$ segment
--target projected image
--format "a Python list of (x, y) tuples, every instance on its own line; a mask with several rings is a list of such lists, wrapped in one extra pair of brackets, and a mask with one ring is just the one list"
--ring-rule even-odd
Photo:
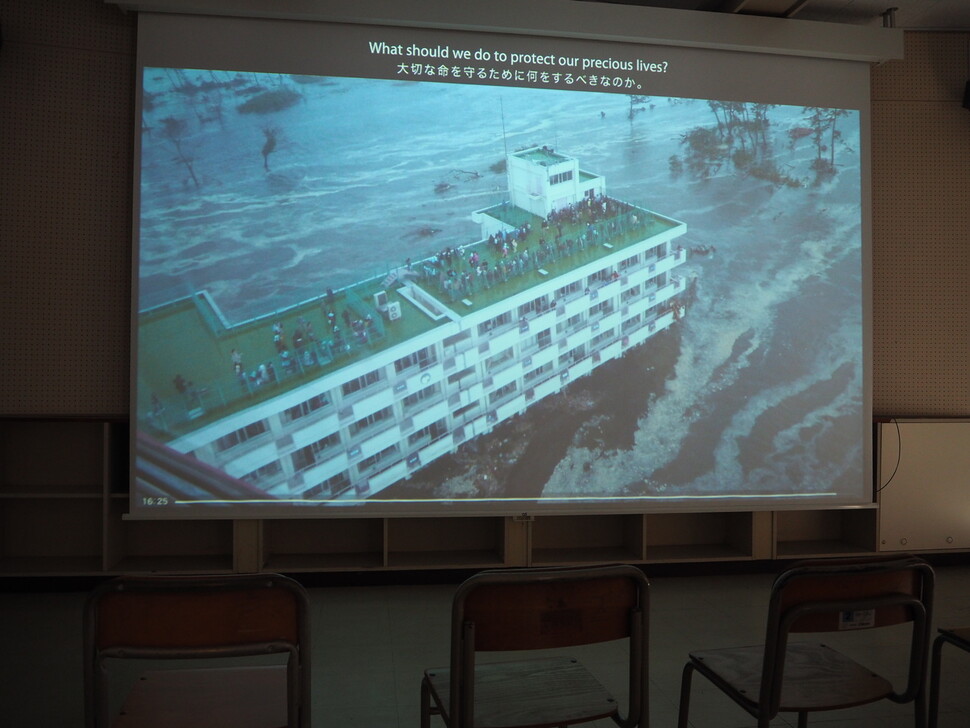
[(839, 109), (503, 86), (145, 68), (138, 217), (136, 505), (152, 508), (220, 504), (263, 508), (349, 506), (407, 510), (428, 504), (480, 504), (513, 512), (582, 503), (661, 507), (711, 499), (859, 498), (864, 478), (861, 190), (859, 112)]

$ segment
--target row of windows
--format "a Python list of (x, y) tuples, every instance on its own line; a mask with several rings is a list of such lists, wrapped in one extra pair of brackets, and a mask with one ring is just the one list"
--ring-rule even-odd
[[(214, 442), (215, 450), (222, 452), (268, 431), (266, 420), (259, 420), (224, 436)], [(291, 421), (327, 406), (330, 402), (326, 395), (318, 395), (282, 412), (283, 421)], [(350, 436), (355, 436), (372, 425), (393, 417), (393, 408), (388, 406), (349, 425)], [(294, 455), (294, 466), (298, 470), (313, 464), (313, 454), (339, 443), (339, 436), (334, 435), (335, 440), (325, 444), (321, 441), (303, 449)], [(411, 409), (422, 401), (432, 398), (440, 394), (441, 384), (436, 382), (403, 398), (402, 403), (405, 410)], [(493, 371), (515, 357), (514, 347), (509, 347), (485, 361), (486, 372)], [(586, 319), (582, 314), (577, 314), (556, 326), (558, 335), (580, 328)], [(613, 312), (612, 301), (603, 301), (590, 309), (590, 317)], [(541, 349), (551, 344), (551, 330), (547, 329), (535, 335), (536, 346)], [(448, 376), (448, 383), (453, 384), (474, 373), (474, 366)], [(613, 335), (614, 329), (596, 335), (590, 343), (594, 346)], [(623, 323), (623, 332), (639, 325), (641, 316), (637, 315)], [(571, 357), (571, 353), (560, 359), (564, 360)]]
[(559, 184), (573, 179), (573, 174), (572, 170), (567, 171), (551, 175), (550, 174), (549, 181), (552, 186), (553, 185)]
[[(294, 470), (300, 471), (315, 465), (317, 455), (333, 449), (341, 443), (340, 433), (334, 432), (311, 444), (297, 450), (291, 454)], [(612, 328), (597, 335), (589, 342), (589, 346), (582, 344), (559, 357), (559, 366), (570, 366), (584, 359), (588, 350), (593, 351), (601, 344), (615, 337), (616, 331)], [(448, 434), (448, 418), (442, 418), (408, 435), (408, 445), (411, 449), (424, 441), (433, 441)], [(306, 491), (302, 497), (335, 496), (349, 488), (351, 484), (345, 472), (341, 473)], [(393, 407), (386, 407), (352, 424), (349, 428), (352, 436), (377, 423), (393, 417)], [(364, 473), (382, 461), (400, 453), (399, 445), (391, 445), (380, 452), (363, 459), (356, 466), (359, 473)], [(282, 469), (279, 461), (273, 461), (243, 476), (245, 480), (256, 483), (280, 474)], [(516, 393), (519, 387), (518, 381), (512, 381), (488, 394), (489, 405), (493, 406)], [(265, 421), (259, 421), (219, 439), (226, 441), (233, 438), (248, 438), (266, 431)], [(523, 374), (523, 382), (527, 384), (545, 377), (553, 372), (553, 362), (547, 362)], [(411, 405), (440, 393), (440, 385), (436, 383), (405, 398)], [(476, 401), (452, 411), (452, 417), (456, 421), (480, 408), (480, 403)], [(622, 332), (638, 327), (642, 320), (642, 315), (638, 314), (623, 322)]]
[[(267, 422), (259, 420), (217, 439), (213, 444), (217, 453), (227, 450), (268, 431)], [(328, 406), (332, 403), (326, 394), (319, 394), (283, 411), (280, 416), (284, 422), (291, 422)], [(437, 362), (436, 346), (431, 345), (395, 361), (395, 370), (399, 372), (414, 366), (424, 367)], [(385, 376), (383, 369), (376, 369), (343, 384), (342, 391), (345, 396), (361, 390), (383, 380)], [(392, 409), (387, 407), (352, 424), (349, 429), (352, 436), (376, 423), (393, 417)], [(440, 383), (435, 383), (404, 398), (404, 408), (408, 409), (440, 393)], [(556, 332), (559, 336), (576, 331), (586, 324), (587, 314), (579, 313), (557, 324)], [(493, 371), (516, 356), (514, 348), (510, 347), (485, 360), (485, 372)], [(589, 319), (613, 313), (615, 308), (612, 297), (596, 304), (587, 311)], [(511, 322), (511, 313), (507, 312), (480, 325), (480, 333)], [(462, 379), (475, 373), (475, 366), (450, 374), (447, 379), (449, 386), (459, 383)], [(552, 331), (547, 329), (535, 335), (535, 346), (541, 349), (552, 343)], [(621, 304), (639, 296), (642, 288), (639, 284), (621, 294)], [(544, 295), (523, 306), (522, 310), (537, 311), (547, 304)], [(623, 322), (622, 332), (638, 327), (640, 319), (638, 315)], [(661, 286), (666, 283), (666, 274), (659, 274), (648, 282)], [(579, 282), (559, 289), (560, 293), (577, 289)], [(466, 339), (471, 334), (466, 331), (450, 338), (457, 340)], [(612, 332), (606, 332), (597, 336), (593, 341), (602, 342)], [(561, 361), (576, 360), (571, 352), (561, 357)], [(639, 256), (633, 256), (620, 264), (638, 260)]]

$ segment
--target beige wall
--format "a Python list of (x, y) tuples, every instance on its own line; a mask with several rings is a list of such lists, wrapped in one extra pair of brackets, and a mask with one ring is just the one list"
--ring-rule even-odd
[(872, 70), (873, 148), (873, 401), (876, 414), (900, 416), (970, 416), (970, 171), (970, 111), (961, 107), (964, 85), (970, 77), (970, 33), (906, 33), (905, 60), (888, 62)]
[[(97, 0), (5, 0), (0, 6), (4, 43), (0, 56), (0, 356), (0, 414), (122, 415), (127, 411), (131, 212), (130, 207), (135, 18)], [(970, 315), (970, 113), (960, 106), (964, 83), (970, 75), (967, 57), (970, 34), (908, 34), (906, 60), (887, 63), (873, 70), (873, 273), (873, 404), (878, 416), (970, 416), (968, 319)]]

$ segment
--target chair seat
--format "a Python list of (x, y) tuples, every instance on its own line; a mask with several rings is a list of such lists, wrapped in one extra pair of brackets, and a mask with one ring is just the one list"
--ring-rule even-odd
[(963, 627), (961, 628), (940, 628), (938, 631), (941, 638), (963, 650), (970, 651), (970, 627)]
[(171, 728), (175, 726), (183, 728), (283, 728), (287, 723), (287, 681), (285, 665), (276, 666), (166, 670), (147, 672), (134, 684), (114, 728)]
[[(560, 657), (513, 662), (477, 664), (475, 671), (475, 728), (502, 728), (508, 726), (539, 728), (580, 723), (614, 715), (617, 711), (617, 702), (605, 687), (574, 658)], [(450, 670), (446, 668), (425, 670), (432, 695), (446, 719), (450, 721)]]
[[(779, 712), (806, 712), (846, 708), (865, 704), (886, 698), (893, 692), (891, 683), (848, 657), (823, 644), (794, 643), (788, 645)], [(736, 694), (737, 698), (756, 710), (758, 705), (764, 647), (758, 646), (709, 650), (690, 653), (690, 659), (698, 670), (716, 682), (726, 683)]]

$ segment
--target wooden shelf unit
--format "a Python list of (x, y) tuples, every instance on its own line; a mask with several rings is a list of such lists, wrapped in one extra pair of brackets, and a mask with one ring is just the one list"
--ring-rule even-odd
[(775, 557), (779, 559), (874, 554), (878, 549), (877, 509), (873, 506), (868, 508), (774, 512), (775, 528)]
[(763, 560), (868, 553), (878, 551), (878, 511), (875, 507), (768, 512), (762, 511), (681, 512), (618, 514), (393, 518), (386, 517), (258, 520), (128, 520), (128, 424), (120, 418), (0, 418), (0, 576), (107, 575), (125, 573), (268, 571), (310, 572), (466, 569), (621, 562), (642, 564)]

